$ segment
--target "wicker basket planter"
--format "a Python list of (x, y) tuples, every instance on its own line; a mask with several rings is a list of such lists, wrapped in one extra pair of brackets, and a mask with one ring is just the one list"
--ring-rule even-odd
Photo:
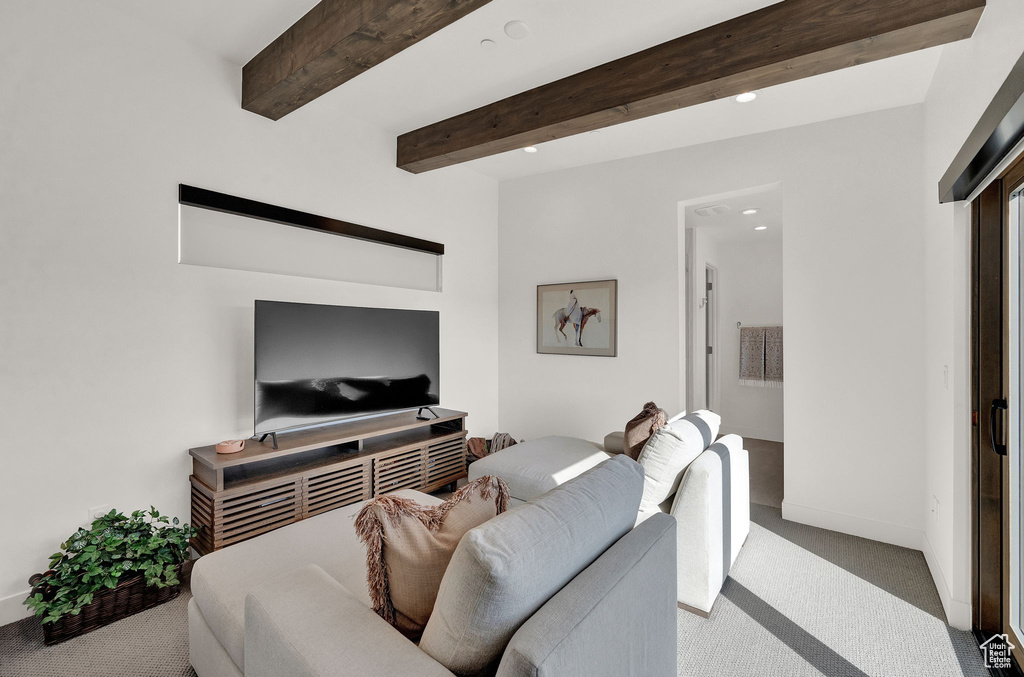
[[(146, 586), (144, 576), (136, 575), (121, 581), (114, 589), (106, 589), (96, 594), (91, 603), (83, 607), (78, 615), (67, 614), (55, 622), (42, 624), (45, 645), (52, 645), (89, 632), (177, 597), (180, 593), (180, 584), (159, 588), (155, 586)], [(42, 575), (38, 574), (30, 580), (45, 595), (46, 584)], [(180, 579), (181, 565), (177, 565)]]

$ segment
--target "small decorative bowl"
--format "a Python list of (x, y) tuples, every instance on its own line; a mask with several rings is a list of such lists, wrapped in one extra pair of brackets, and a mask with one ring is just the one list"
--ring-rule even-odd
[(215, 447), (217, 453), (224, 454), (236, 453), (243, 450), (245, 441), (243, 440), (229, 440), (218, 443)]

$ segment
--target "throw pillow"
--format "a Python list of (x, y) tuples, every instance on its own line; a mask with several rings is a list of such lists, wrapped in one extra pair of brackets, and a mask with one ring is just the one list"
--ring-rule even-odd
[(643, 410), (626, 424), (624, 433), (623, 452), (635, 460), (637, 459), (647, 441), (656, 430), (666, 424), (666, 414), (653, 402), (649, 402), (644, 405)]
[(643, 449), (638, 460), (645, 472), (645, 484), (640, 507), (640, 513), (649, 513), (658, 510), (658, 506), (673, 494), (678, 488), (682, 474), (692, 461), (704, 451), (703, 436), (696, 426), (673, 426), (667, 425), (654, 432)]
[(704, 449), (708, 447), (717, 439), (721, 423), (721, 416), (709, 410), (699, 410), (689, 414), (682, 413), (669, 420), (666, 425), (684, 430), (694, 425), (700, 432), (703, 440)]
[(389, 495), (380, 496), (368, 502), (356, 517), (355, 526), (358, 536), (367, 546), (367, 582), (374, 611), (410, 639), (418, 638), (431, 615), (439, 586), (456, 546), (466, 532), (505, 511), (508, 503), (508, 488), (501, 479), (493, 476), (484, 476), (459, 489), (446, 502), (434, 507), (424, 507), (410, 499)]

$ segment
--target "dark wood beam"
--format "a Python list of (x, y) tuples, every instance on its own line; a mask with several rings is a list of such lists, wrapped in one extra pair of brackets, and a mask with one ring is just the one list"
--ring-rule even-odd
[(277, 120), (484, 5), (491, 0), (323, 0), (244, 66), (242, 73), (242, 108), (260, 115)]
[(399, 136), (396, 165), (413, 173), (423, 172), (795, 80), (971, 37), (985, 6), (985, 0), (786, 0), (762, 9)]

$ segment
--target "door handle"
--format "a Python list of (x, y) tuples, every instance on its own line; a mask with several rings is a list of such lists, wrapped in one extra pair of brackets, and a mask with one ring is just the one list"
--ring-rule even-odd
[(990, 411), (990, 438), (993, 450), (998, 454), (1004, 456), (1007, 454), (1007, 449), (1005, 444), (996, 444), (996, 436), (997, 412), (1001, 410), (1007, 410), (1008, 404), (1006, 399), (993, 399)]

